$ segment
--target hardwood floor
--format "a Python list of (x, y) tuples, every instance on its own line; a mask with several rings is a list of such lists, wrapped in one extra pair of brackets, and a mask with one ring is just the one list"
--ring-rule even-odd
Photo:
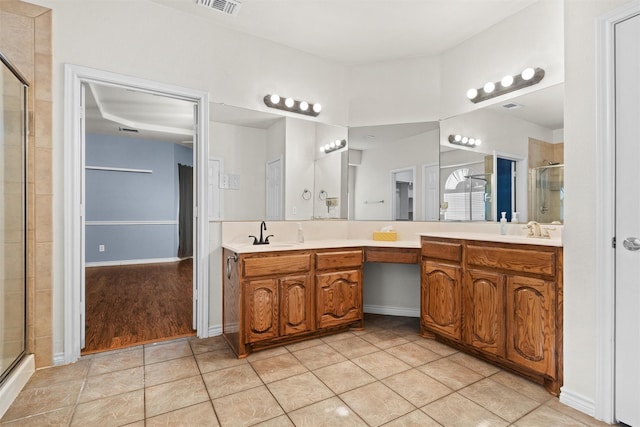
[(86, 354), (126, 347), (157, 341), (195, 335), (192, 325), (192, 272), (193, 268), (192, 259), (172, 263), (99, 267), (86, 268), (86, 345), (81, 354)]

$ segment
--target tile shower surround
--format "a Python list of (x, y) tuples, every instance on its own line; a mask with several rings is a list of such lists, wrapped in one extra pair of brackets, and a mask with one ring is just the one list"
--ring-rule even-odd
[(35, 354), (36, 367), (52, 366), (53, 362), (52, 313), (52, 275), (53, 219), (52, 208), (53, 193), (52, 178), (52, 49), (51, 36), (52, 14), (50, 9), (15, 0), (1, 0), (0, 5), (0, 48), (13, 64), (30, 83), (27, 102), (28, 112), (27, 165), (27, 352)]
[(1, 420), (0, 424), (10, 426), (55, 425), (136, 426), (184, 425), (193, 426), (479, 426), (607, 426), (560, 403), (540, 386), (432, 340), (419, 337), (419, 319), (366, 314), (366, 330), (347, 332), (254, 353), (245, 359), (237, 359), (222, 337), (183, 339), (86, 356), (76, 363), (38, 370)]

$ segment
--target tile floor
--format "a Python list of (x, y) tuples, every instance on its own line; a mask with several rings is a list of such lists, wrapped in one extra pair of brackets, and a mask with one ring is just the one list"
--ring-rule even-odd
[(224, 426), (453, 426), (596, 426), (605, 425), (560, 403), (537, 385), (436, 342), (418, 337), (418, 318), (366, 315), (365, 331), (347, 332), (256, 353), (243, 360), (236, 359), (222, 338), (185, 339), (86, 356), (74, 364), (38, 370), (0, 421), (2, 425), (15, 426)]

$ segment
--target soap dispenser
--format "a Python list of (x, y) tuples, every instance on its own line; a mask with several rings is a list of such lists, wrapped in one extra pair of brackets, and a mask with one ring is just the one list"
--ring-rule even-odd
[(298, 226), (297, 233), (297, 239), (298, 243), (304, 243), (304, 236), (303, 232), (302, 225), (301, 223), (297, 223), (297, 228)]
[(500, 234), (502, 235), (506, 235), (507, 233), (507, 225), (506, 212), (501, 212), (500, 227)]

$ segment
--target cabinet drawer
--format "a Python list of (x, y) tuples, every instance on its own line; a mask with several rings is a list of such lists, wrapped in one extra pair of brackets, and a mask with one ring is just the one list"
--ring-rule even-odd
[(395, 263), (412, 264), (419, 264), (419, 249), (393, 248), (367, 248), (365, 252), (365, 262), (372, 262)]
[(424, 257), (443, 260), (453, 261), (459, 263), (462, 259), (462, 243), (455, 241), (441, 241), (422, 238), (422, 256)]
[(363, 263), (363, 253), (362, 249), (349, 249), (349, 250), (325, 252), (320, 252), (316, 253), (316, 269), (320, 270), (329, 269), (338, 269), (352, 267), (361, 267)]
[(520, 273), (538, 274), (550, 276), (554, 276), (556, 269), (556, 256), (553, 250), (548, 251), (528, 249), (520, 249), (468, 244), (466, 254), (467, 266), (486, 267)]
[(297, 253), (299, 254), (275, 255), (271, 255), (267, 256), (263, 255), (256, 257), (243, 259), (243, 275), (246, 277), (254, 277), (272, 275), (280, 275), (294, 273), (306, 272), (310, 270), (311, 264), (311, 253)]

